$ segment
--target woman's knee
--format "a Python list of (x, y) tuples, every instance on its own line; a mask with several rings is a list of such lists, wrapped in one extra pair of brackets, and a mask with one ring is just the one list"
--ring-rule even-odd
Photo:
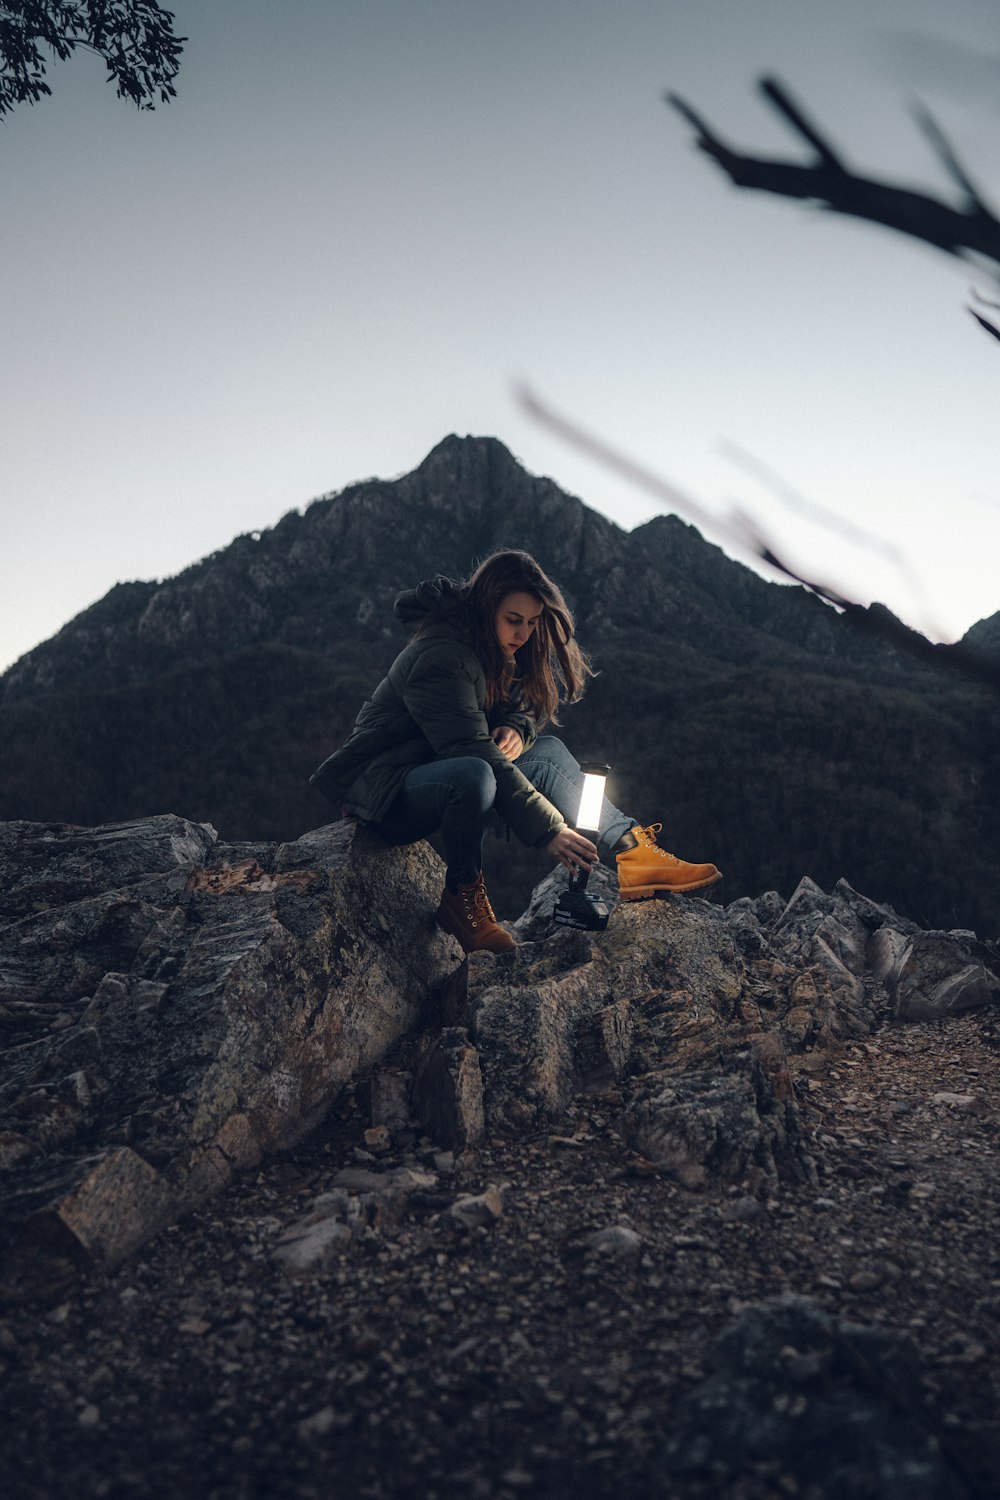
[(543, 734), (537, 737), (528, 754), (533, 757), (537, 755), (541, 759), (558, 767), (570, 776), (579, 772), (579, 763), (562, 740), (556, 736)]
[(452, 800), (475, 806), (486, 812), (495, 802), (497, 787), (496, 776), (490, 763), (477, 757), (455, 757), (448, 763)]

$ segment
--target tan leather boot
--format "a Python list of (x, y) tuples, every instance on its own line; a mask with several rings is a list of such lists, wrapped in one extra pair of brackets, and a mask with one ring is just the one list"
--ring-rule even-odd
[(714, 864), (696, 864), (683, 861), (659, 847), (654, 836), (663, 828), (659, 822), (644, 828), (636, 825), (619, 843), (631, 841), (631, 845), (616, 854), (616, 862), (620, 897), (624, 900), (642, 899), (664, 894), (701, 890), (716, 884), (724, 877)]
[(476, 881), (468, 884), (458, 884), (455, 894), (445, 888), (436, 917), (438, 925), (457, 939), (466, 953), (483, 950), (498, 953), (516, 946), (514, 938), (497, 924), (487, 893), (481, 872)]

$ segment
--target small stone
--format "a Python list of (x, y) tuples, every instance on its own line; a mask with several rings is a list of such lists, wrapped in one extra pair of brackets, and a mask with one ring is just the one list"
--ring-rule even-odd
[(749, 1196), (737, 1198), (723, 1205), (721, 1212), (722, 1219), (727, 1222), (750, 1223), (756, 1222), (764, 1216), (765, 1210), (760, 1200)]
[(376, 1156), (385, 1155), (390, 1151), (392, 1143), (390, 1131), (387, 1125), (379, 1124), (365, 1130), (364, 1138), (367, 1149)]
[(300, 1437), (306, 1438), (324, 1435), (332, 1431), (341, 1430), (350, 1425), (353, 1419), (351, 1413), (338, 1412), (333, 1406), (326, 1406), (298, 1423), (297, 1430)]
[(930, 1104), (942, 1107), (946, 1107), (961, 1112), (982, 1112), (985, 1107), (980, 1097), (973, 1094), (956, 1093), (947, 1091), (942, 1091), (931, 1095)]
[(189, 1335), (199, 1337), (205, 1334), (209, 1329), (211, 1325), (205, 1320), (195, 1317), (191, 1317), (183, 1319), (178, 1326), (179, 1332)]
[(535, 1481), (532, 1475), (516, 1464), (502, 1474), (502, 1482), (514, 1488), (526, 1488), (534, 1485)]
[(873, 1270), (861, 1270), (851, 1275), (849, 1279), (849, 1285), (853, 1290), (863, 1292), (874, 1290), (882, 1283), (883, 1277), (881, 1273)]
[(500, 1191), (491, 1184), (482, 1195), (471, 1195), (460, 1197), (450, 1206), (448, 1213), (450, 1218), (465, 1228), (490, 1227), (503, 1215), (503, 1203)]
[(642, 1237), (634, 1230), (624, 1225), (614, 1225), (590, 1234), (584, 1241), (584, 1249), (590, 1254), (597, 1254), (624, 1261), (636, 1261), (642, 1250)]
[(100, 1409), (95, 1405), (87, 1403), (79, 1413), (77, 1420), (80, 1427), (86, 1429), (93, 1429), (100, 1423)]
[(272, 1256), (286, 1271), (293, 1275), (319, 1269), (339, 1257), (352, 1238), (352, 1228), (333, 1216), (310, 1223), (300, 1222), (291, 1226), (274, 1247)]

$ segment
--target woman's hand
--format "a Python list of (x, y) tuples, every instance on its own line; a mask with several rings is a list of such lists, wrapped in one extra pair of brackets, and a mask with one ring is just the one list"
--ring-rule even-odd
[(512, 726), (502, 725), (493, 730), (491, 737), (505, 756), (512, 761), (516, 761), (523, 752), (524, 744), (522, 737)]
[(595, 845), (583, 835), (566, 825), (554, 836), (546, 846), (547, 850), (572, 873), (576, 874), (580, 869), (585, 869), (589, 872), (599, 860), (599, 854)]

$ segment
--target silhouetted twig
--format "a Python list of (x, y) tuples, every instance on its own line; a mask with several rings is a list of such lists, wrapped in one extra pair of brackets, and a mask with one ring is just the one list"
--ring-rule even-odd
[(766, 77), (759, 82), (762, 93), (802, 138), (812, 147), (817, 159), (808, 164), (755, 157), (742, 153), (725, 144), (711, 126), (680, 96), (669, 92), (664, 97), (695, 129), (698, 146), (720, 165), (735, 185), (794, 198), (815, 200), (829, 210), (873, 222), (924, 241), (954, 256), (978, 255), (993, 263), (1000, 275), (1000, 222), (981, 197), (938, 125), (924, 108), (917, 107), (917, 120), (962, 196), (962, 205), (956, 208), (931, 196), (850, 172), (835, 150), (776, 79)]
[(937, 669), (950, 671), (1000, 692), (1000, 665), (961, 645), (935, 644), (903, 623), (886, 609), (861, 605), (827, 585), (808, 580), (786, 564), (766, 540), (751, 518), (744, 518), (741, 525), (713, 515), (685, 493), (547, 406), (524, 384), (515, 391), (519, 403), (529, 415), (599, 463), (647, 491), (659, 501), (718, 539), (753, 552), (759, 559), (827, 603), (836, 607), (856, 628)]
[[(802, 495), (767, 464), (729, 439), (722, 441), (719, 446), (724, 455), (763, 484), (779, 501), (811, 524), (820, 526), (839, 535), (854, 545), (881, 556), (890, 563), (909, 590), (915, 605), (923, 610), (922, 591), (916, 574), (902, 548), (853, 523), (830, 509)], [(925, 633), (940, 634), (938, 627), (925, 613), (921, 622)], [(755, 523), (748, 517), (746, 523), (753, 531)]]
[(987, 332), (999, 340), (1000, 340), (1000, 329), (995, 325), (971, 308), (968, 308), (968, 310), (979, 325)]

